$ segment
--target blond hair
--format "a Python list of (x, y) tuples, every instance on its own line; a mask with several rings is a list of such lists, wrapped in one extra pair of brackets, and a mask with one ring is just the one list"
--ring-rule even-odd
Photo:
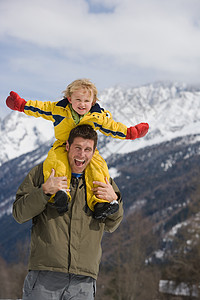
[(87, 89), (91, 95), (93, 91), (93, 102), (92, 104), (94, 105), (98, 99), (97, 97), (97, 93), (98, 93), (96, 86), (88, 79), (84, 78), (82, 79), (78, 79), (74, 81), (67, 86), (66, 90), (63, 91), (64, 96), (67, 98), (71, 97), (72, 93), (75, 91), (81, 89), (79, 88)]

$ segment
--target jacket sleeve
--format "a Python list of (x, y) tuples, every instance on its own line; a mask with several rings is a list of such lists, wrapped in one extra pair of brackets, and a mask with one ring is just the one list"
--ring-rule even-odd
[(111, 136), (111, 137), (120, 139), (124, 139), (126, 138), (127, 130), (127, 126), (120, 122), (116, 122), (112, 117), (112, 114), (108, 111), (104, 111), (99, 119), (94, 125), (95, 125), (95, 129), (100, 131), (102, 133), (107, 136)]
[(55, 121), (53, 117), (53, 113), (55, 106), (57, 103), (58, 102), (45, 101), (47, 102), (40, 101), (36, 101), (28, 100), (24, 108), (24, 112), (26, 115), (36, 117), (36, 118), (41, 117), (47, 120), (49, 120), (53, 122)]
[(13, 204), (13, 216), (15, 220), (19, 223), (23, 223), (30, 220), (34, 217), (39, 214), (44, 210), (49, 199), (49, 196), (48, 196), (43, 193), (42, 186), (41, 186), (43, 182), (42, 164), (41, 164), (32, 169), (26, 177), (23, 182), (20, 186), (17, 192), (15, 201)]
[(115, 231), (117, 229), (121, 222), (123, 218), (123, 212), (124, 214), (123, 208), (123, 204), (121, 194), (116, 184), (112, 178), (110, 178), (110, 182), (114, 189), (114, 190), (118, 196), (119, 208), (119, 210), (115, 213), (111, 215), (105, 219), (105, 226), (104, 230), (111, 233)]

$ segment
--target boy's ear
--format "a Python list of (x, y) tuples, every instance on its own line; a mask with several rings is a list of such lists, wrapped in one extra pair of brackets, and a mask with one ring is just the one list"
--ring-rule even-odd
[(71, 97), (66, 98), (68, 99), (69, 103), (71, 103)]
[(66, 151), (69, 151), (69, 144), (67, 140), (66, 143)]

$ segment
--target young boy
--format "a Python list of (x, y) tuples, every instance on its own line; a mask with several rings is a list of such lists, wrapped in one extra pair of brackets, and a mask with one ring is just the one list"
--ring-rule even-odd
[[(133, 140), (145, 136), (150, 126), (146, 123), (141, 123), (135, 126), (128, 128), (123, 124), (119, 122), (115, 122), (112, 118), (110, 112), (106, 111), (97, 104), (97, 90), (95, 85), (88, 79), (78, 79), (69, 84), (64, 92), (65, 99), (57, 102), (53, 102), (31, 101), (33, 100), (26, 101), (20, 97), (17, 93), (11, 91), (6, 100), (7, 106), (13, 110), (21, 111), (30, 116), (38, 117), (42, 117), (53, 122), (56, 140), (48, 154), (43, 166), (44, 180), (45, 182), (50, 175), (53, 168), (56, 171), (55, 176), (66, 176), (68, 181), (69, 187), (71, 179), (71, 172), (66, 157), (66, 151), (65, 147), (66, 141), (72, 128), (79, 124), (90, 124), (94, 129), (99, 131), (108, 136), (121, 139), (129, 139)], [(102, 219), (118, 210), (118, 201), (109, 202), (105, 199), (96, 197), (93, 193), (93, 181), (97, 181), (106, 182), (109, 178), (109, 174), (107, 164), (96, 149), (95, 153), (90, 163), (85, 170), (85, 178), (87, 190), (87, 204), (96, 219)], [(54, 203), (58, 209), (59, 213), (67, 212), (67, 202), (70, 201), (70, 194), (63, 190), (61, 190), (51, 197), (50, 202)], [(83, 162), (80, 155), (74, 162), (78, 168)], [(72, 174), (74, 176), (80, 176), (80, 174)]]

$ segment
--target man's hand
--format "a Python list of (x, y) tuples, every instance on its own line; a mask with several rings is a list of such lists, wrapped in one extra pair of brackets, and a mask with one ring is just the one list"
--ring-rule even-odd
[(53, 195), (54, 194), (60, 190), (70, 191), (69, 190), (67, 187), (67, 177), (55, 177), (55, 171), (53, 168), (51, 174), (49, 177), (46, 182), (42, 185), (43, 191), (45, 194), (49, 194)]
[(95, 187), (91, 190), (93, 191), (95, 196), (100, 199), (104, 199), (110, 202), (114, 201), (112, 200), (117, 200), (118, 197), (114, 190), (112, 186), (109, 182), (107, 178), (105, 178), (106, 183), (101, 182), (97, 181), (93, 181), (93, 184), (98, 186), (96, 187)]
[(24, 106), (26, 105), (26, 101), (17, 94), (16, 92), (12, 91), (10, 92), (10, 96), (8, 96), (6, 100), (6, 104), (10, 109), (15, 110), (22, 112), (24, 111)]

